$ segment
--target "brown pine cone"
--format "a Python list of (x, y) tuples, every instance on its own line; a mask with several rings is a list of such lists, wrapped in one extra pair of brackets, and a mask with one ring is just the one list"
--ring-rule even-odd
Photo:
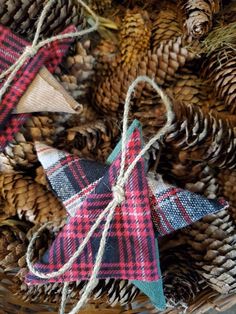
[(35, 181), (36, 182), (44, 186), (49, 189), (50, 189), (49, 186), (45, 172), (43, 167), (42, 166), (38, 166), (40, 167), (37, 167), (36, 171), (36, 175), (34, 179)]
[(183, 162), (186, 160), (204, 161), (213, 167), (234, 169), (236, 167), (235, 142), (235, 130), (234, 126), (228, 118), (220, 118), (212, 113), (205, 113), (199, 108), (195, 106), (188, 106), (177, 104), (174, 105), (174, 110), (176, 117), (174, 123), (173, 121), (172, 129), (166, 137), (165, 140), (166, 145), (168, 145), (177, 150), (182, 150), (179, 154), (179, 159)]
[(12, 142), (8, 144), (2, 153), (0, 153), (0, 171), (3, 172), (11, 172), (18, 169), (27, 168), (31, 167), (37, 162), (37, 158), (33, 143), (31, 142), (27, 142), (24, 137), (22, 133), (16, 133), (15, 138)]
[(125, 15), (122, 21), (120, 33), (120, 41), (119, 46), (121, 53), (121, 59), (125, 67), (126, 66), (131, 64), (135, 64), (141, 59), (145, 56), (150, 46), (151, 28), (151, 23), (147, 12), (137, 8), (132, 10), (127, 10)]
[(90, 51), (90, 40), (83, 41), (77, 42), (76, 47), (75, 53), (67, 58), (66, 65), (66, 74), (60, 73), (59, 78), (61, 80), (62, 84), (69, 93), (78, 101), (83, 100), (84, 97), (88, 95), (94, 73), (95, 59), (92, 55)]
[[(80, 156), (99, 160), (103, 162), (107, 159), (108, 155), (110, 154), (115, 143), (114, 141), (119, 133), (119, 128), (116, 120), (112, 119), (108, 120), (108, 119), (101, 120), (99, 119), (94, 121), (83, 124), (80, 126), (71, 128), (66, 130), (66, 141), (63, 145), (67, 151), (71, 151), (70, 152)], [(63, 132), (62, 137), (64, 138), (65, 134)], [(59, 140), (60, 143), (60, 137)]]
[(11, 172), (14, 170), (21, 170), (32, 167), (37, 163), (37, 157), (34, 146), (34, 142), (37, 141), (44, 142), (50, 145), (52, 145), (55, 139), (57, 133), (56, 130), (58, 120), (54, 121), (50, 117), (41, 115), (32, 115), (26, 122), (19, 132), (14, 135), (14, 139), (8, 144), (2, 153), (0, 153), (0, 172)]
[[(97, 280), (97, 284), (92, 292), (91, 299), (99, 300), (100, 299), (107, 303), (111, 306), (115, 306), (118, 302), (119, 304), (124, 305), (132, 302), (139, 293), (139, 289), (134, 286), (130, 281), (126, 280), (121, 280), (107, 279), (105, 280)], [(39, 303), (45, 302), (56, 303), (60, 303), (63, 286), (63, 284), (59, 283), (50, 284), (34, 285), (27, 286), (26, 284), (21, 282), (18, 280), (14, 280), (15, 282), (12, 288), (15, 293), (20, 296), (23, 300), (28, 301), (33, 301)], [(70, 293), (70, 298), (69, 303), (75, 302), (80, 296), (87, 282), (83, 281), (79, 281), (70, 284), (69, 288), (71, 292)]]
[[(1, 24), (10, 27), (13, 31), (25, 36), (31, 39), (33, 38), (36, 30), (37, 22), (39, 16), (42, 10), (46, 3), (46, 0), (21, 0), (17, 1), (5, 0), (1, 2), (0, 15)], [(60, 32), (64, 30), (67, 25), (73, 24), (78, 25), (85, 22), (81, 15), (82, 11), (81, 6), (77, 4), (72, 0), (59, 0), (55, 1), (48, 13), (42, 26), (41, 33), (44, 37), (48, 37), (52, 35)]]
[[(159, 85), (163, 85), (164, 83), (173, 79), (178, 69), (183, 66), (187, 61), (191, 60), (195, 57), (195, 53), (186, 48), (187, 42), (191, 41), (191, 39), (187, 40), (181, 37), (178, 37), (163, 43), (162, 42), (155, 53), (149, 52), (143, 57), (141, 61), (134, 65), (124, 67), (121, 65), (114, 70), (113, 74), (103, 79), (95, 89), (95, 105), (98, 110), (111, 115), (118, 115), (119, 111), (123, 113), (123, 108), (128, 87), (135, 78), (140, 75), (147, 75), (155, 80)], [(137, 98), (137, 104), (144, 89), (148, 91), (152, 90), (148, 84), (141, 83), (135, 88), (134, 98)]]
[(22, 266), (21, 261), (25, 254), (28, 242), (27, 243), (26, 234), (30, 227), (25, 223), (14, 220), (6, 220), (0, 223), (0, 266), (6, 271), (10, 271), (20, 269), (18, 268)]
[(214, 96), (213, 97), (213, 92), (212, 87), (196, 74), (195, 74), (188, 70), (183, 68), (176, 75), (176, 80), (173, 85), (167, 88), (166, 92), (170, 95), (177, 101), (181, 102), (185, 104), (191, 104), (196, 105), (203, 108), (209, 109), (213, 109), (219, 111), (225, 110), (225, 108), (221, 101), (216, 100)]
[(42, 141), (47, 143), (48, 144), (52, 144), (53, 142), (53, 138), (55, 137), (56, 133), (56, 128), (55, 123), (48, 115), (44, 115), (38, 114), (40, 115), (34, 114), (36, 115), (31, 116), (31, 118), (27, 120), (23, 127), (22, 126), (21, 132), (27, 140), (34, 141)]
[(211, 28), (214, 14), (218, 13), (220, 8), (219, 0), (179, 0), (179, 4), (181, 7), (183, 14), (183, 25), (186, 33), (198, 39), (207, 34)]
[(177, 306), (181, 304), (189, 305), (204, 288), (206, 284), (201, 276), (199, 275), (194, 267), (194, 260), (191, 254), (192, 248), (185, 245), (186, 246), (179, 246), (166, 250), (161, 251), (160, 260), (162, 271), (163, 284), (165, 296), (169, 305), (173, 305)]
[(95, 58), (96, 62), (95, 65), (97, 77), (99, 74), (102, 78), (103, 77), (110, 75), (118, 65), (121, 61), (121, 57), (119, 49), (118, 40), (104, 39), (103, 38), (93, 50), (92, 53)]
[(9, 208), (14, 209), (14, 215), (17, 214), (20, 219), (24, 218), (29, 221), (36, 224), (42, 224), (46, 222), (52, 222), (55, 227), (61, 226), (64, 222), (66, 211), (62, 205), (54, 195), (51, 191), (49, 191), (41, 185), (36, 183), (33, 179), (22, 174), (12, 173), (14, 174), (3, 174), (3, 172), (0, 176), (0, 182), (1, 196), (4, 201), (8, 204)]
[[(210, 167), (204, 162), (198, 162), (187, 160), (183, 162), (179, 159), (179, 156), (174, 149), (173, 151), (167, 147), (162, 150), (159, 162), (156, 171), (161, 174), (162, 174), (164, 179), (184, 189), (186, 189), (192, 192), (201, 194), (205, 196), (210, 199), (214, 199), (218, 196), (219, 184), (217, 178), (217, 174), (215, 170)], [(157, 156), (159, 151), (158, 149), (152, 151), (152, 156)]]
[(161, 10), (153, 22), (152, 29), (152, 35), (151, 39), (152, 47), (155, 51), (162, 41), (167, 41), (175, 37), (177, 37), (181, 36), (181, 28), (179, 24), (177, 11), (175, 6), (173, 5), (162, 9)]
[(208, 81), (214, 89), (215, 95), (224, 102), (225, 110), (229, 111), (232, 113), (236, 113), (236, 83), (235, 79), (236, 75), (236, 53), (234, 48), (227, 47), (223, 47), (222, 49), (214, 51), (207, 60), (203, 63), (202, 70), (202, 74)]
[(235, 272), (236, 266), (236, 257), (235, 253), (236, 245), (236, 240), (235, 225), (227, 210), (221, 210), (219, 213), (205, 217), (200, 221), (194, 224), (189, 228), (185, 229), (181, 232), (185, 233), (187, 243), (202, 256), (199, 258), (195, 256), (198, 268), (201, 274), (212, 287), (213, 288), (223, 294), (234, 292), (236, 288)]
[(229, 200), (230, 206), (229, 211), (231, 215), (235, 222), (236, 224), (236, 171), (231, 171), (227, 169), (225, 170), (221, 170), (218, 175), (218, 181), (220, 188), (220, 194), (225, 197), (228, 202)]
[(110, 8), (112, 3), (112, 0), (87, 0), (88, 4), (89, 5), (91, 9), (100, 14), (104, 13), (104, 11)]

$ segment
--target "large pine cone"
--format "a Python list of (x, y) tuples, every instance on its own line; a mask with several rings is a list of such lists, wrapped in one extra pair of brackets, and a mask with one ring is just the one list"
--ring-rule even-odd
[(159, 46), (162, 41), (167, 41), (175, 37), (181, 36), (181, 28), (179, 24), (177, 11), (175, 6), (168, 6), (167, 8), (161, 9), (161, 10), (156, 17), (153, 23), (152, 28), (152, 36), (151, 40), (152, 44), (152, 48), (155, 49)]
[(140, 9), (136, 9), (132, 10), (127, 10), (122, 22), (121, 26), (120, 35), (120, 45), (119, 43), (121, 54), (121, 59), (125, 66), (132, 64), (136, 64), (147, 52), (150, 46), (151, 28), (151, 24), (149, 18), (149, 16), (147, 12)]

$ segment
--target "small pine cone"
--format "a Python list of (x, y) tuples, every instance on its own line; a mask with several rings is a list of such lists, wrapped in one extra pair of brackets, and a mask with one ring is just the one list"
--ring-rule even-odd
[(181, 36), (181, 28), (178, 21), (178, 16), (177, 11), (175, 6), (174, 6), (161, 10), (155, 19), (153, 23), (152, 30), (152, 35), (151, 39), (152, 47), (155, 51), (162, 41), (167, 41), (175, 37), (177, 37)]
[(121, 25), (120, 36), (120, 44), (121, 58), (124, 66), (132, 64), (136, 64), (143, 56), (145, 56), (150, 46), (151, 29), (151, 25), (147, 11), (144, 11), (137, 8), (133, 10), (127, 10), (124, 18)]
[(191, 247), (186, 246), (179, 246), (166, 250), (162, 250), (160, 258), (160, 262), (162, 266), (162, 274), (164, 290), (165, 296), (168, 304), (177, 306), (180, 304), (184, 304), (188, 305), (195, 299), (199, 292), (203, 290), (206, 285), (203, 279), (197, 272), (194, 268), (194, 260), (191, 254)]
[[(33, 39), (36, 30), (37, 22), (39, 16), (41, 12), (47, 1), (43, 0), (21, 0), (17, 1), (5, 0), (1, 2), (0, 15), (1, 24), (10, 27), (13, 31), (25, 36), (29, 39)], [(48, 37), (56, 33), (63, 31), (65, 27), (71, 24), (79, 25), (84, 22), (81, 16), (82, 8), (72, 0), (59, 0), (54, 2), (45, 18), (44, 22), (42, 26), (41, 33), (44, 37)]]
[(196, 259), (198, 268), (201, 274), (212, 287), (214, 289), (223, 294), (234, 292), (236, 291), (235, 268), (236, 270), (236, 240), (235, 225), (227, 210), (221, 210), (219, 213), (205, 217), (200, 221), (187, 228), (182, 231), (186, 236), (187, 243), (202, 256)]
[(179, 0), (180, 5), (183, 13), (183, 25), (186, 33), (191, 36), (198, 39), (202, 37), (208, 33), (212, 26), (213, 15), (219, 12), (220, 7), (219, 0)]
[[(137, 64), (124, 67), (121, 65), (115, 69), (112, 75), (105, 77), (95, 90), (95, 104), (98, 110), (108, 114), (117, 115), (123, 110), (125, 99), (129, 86), (136, 77), (140, 75), (147, 75), (155, 80), (159, 85), (163, 85), (167, 81), (173, 80), (177, 71), (180, 67), (184, 66), (186, 62), (192, 60), (195, 56), (195, 52), (189, 51), (186, 47), (188, 40), (181, 37), (178, 37), (163, 43), (162, 42), (154, 54), (150, 50)], [(139, 100), (144, 89), (150, 90), (150, 85), (141, 82), (135, 89), (134, 98)]]
[(1, 197), (3, 198), (10, 208), (14, 209), (14, 215), (18, 215), (21, 220), (23, 216), (29, 221), (33, 223), (40, 224), (47, 222), (52, 221), (55, 227), (61, 226), (64, 221), (66, 214), (66, 212), (64, 208), (51, 191), (49, 191), (41, 185), (34, 182), (32, 178), (25, 176), (22, 174), (13, 173), (15, 174), (0, 174), (0, 181)]
[(13, 220), (6, 220), (0, 223), (0, 266), (6, 271), (17, 270), (21, 266), (21, 262), (22, 258), (25, 254), (27, 246), (26, 232), (29, 230), (29, 226), (25, 223)]
[(234, 126), (228, 118), (220, 118), (212, 113), (205, 113), (199, 108), (195, 106), (187, 106), (179, 104), (174, 104), (174, 111), (176, 116), (173, 122), (172, 129), (166, 137), (165, 141), (167, 145), (171, 145), (175, 150), (181, 150), (179, 154), (179, 159), (183, 162), (186, 160), (204, 161), (213, 167), (234, 169), (236, 167), (235, 142), (235, 130)]
[(66, 65), (66, 70), (68, 74), (64, 74), (59, 76), (60, 80), (62, 81), (62, 85), (68, 90), (75, 99), (79, 101), (83, 97), (88, 94), (92, 79), (94, 75), (94, 70), (95, 58), (91, 55), (90, 50), (90, 42), (91, 41), (87, 40), (83, 42), (77, 42), (76, 46), (76, 50), (74, 55), (67, 58)]
[(96, 158), (97, 159), (104, 162), (112, 150), (112, 146), (114, 146), (114, 140), (119, 133), (119, 129), (117, 123), (113, 118), (109, 120), (96, 120), (92, 122), (87, 123), (78, 127), (71, 128), (66, 130), (67, 138), (65, 146), (67, 150), (71, 151), (82, 157)]
[(214, 89), (215, 95), (224, 102), (225, 110), (229, 111), (232, 113), (236, 113), (236, 83), (235, 79), (236, 75), (236, 53), (234, 48), (224, 47), (223, 49), (213, 52), (203, 65), (202, 70), (203, 76), (207, 79)]

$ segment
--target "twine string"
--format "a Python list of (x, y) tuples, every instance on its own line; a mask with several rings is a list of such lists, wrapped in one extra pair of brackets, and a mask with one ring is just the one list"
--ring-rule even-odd
[[(113, 194), (113, 199), (101, 213), (92, 227), (78, 248), (66, 263), (57, 271), (45, 274), (37, 271), (34, 267), (31, 262), (35, 241), (39, 234), (46, 226), (41, 227), (34, 235), (31, 240), (27, 249), (26, 259), (29, 270), (36, 276), (42, 279), (48, 279), (57, 277), (65, 273), (79, 256), (95, 231), (98, 227), (106, 215), (107, 215), (98, 250), (95, 261), (94, 267), (90, 278), (80, 299), (73, 309), (68, 314), (75, 314), (84, 306), (96, 284), (96, 279), (101, 266), (102, 260), (104, 253), (108, 236), (110, 225), (114, 215), (116, 207), (122, 203), (125, 199), (125, 185), (132, 171), (140, 159), (156, 141), (160, 141), (163, 137), (171, 128), (174, 117), (174, 114), (171, 102), (167, 96), (157, 84), (147, 76), (139, 76), (133, 81), (129, 87), (126, 97), (124, 108), (122, 137), (121, 142), (121, 160), (120, 167), (116, 183), (112, 188)], [(130, 107), (130, 100), (136, 86), (141, 82), (145, 82), (150, 84), (160, 96), (166, 108), (167, 118), (165, 125), (157, 133), (144, 147), (129, 166), (125, 170), (126, 162), (127, 138), (128, 118)], [(60, 307), (60, 314), (64, 314), (64, 312), (68, 290), (68, 283), (65, 283), (63, 289), (61, 306)]]
[(51, 7), (56, 0), (49, 0), (43, 9), (38, 21), (36, 30), (32, 44), (28, 46), (26, 46), (23, 52), (13, 65), (12, 65), (6, 70), (0, 74), (0, 80), (4, 79), (8, 75), (9, 75), (2, 86), (0, 90), (0, 102), (3, 96), (14, 79), (17, 72), (25, 63), (28, 58), (32, 58), (38, 51), (41, 48), (46, 45), (58, 40), (62, 40), (67, 38), (71, 38), (80, 37), (86, 34), (88, 34), (94, 31), (98, 28), (99, 20), (97, 15), (91, 10), (89, 6), (85, 4), (82, 0), (76, 0), (78, 4), (79, 4), (86, 9), (88, 13), (92, 16), (95, 22), (93, 26), (83, 30), (71, 33), (61, 34), (48, 38), (39, 42), (39, 38), (44, 21)]

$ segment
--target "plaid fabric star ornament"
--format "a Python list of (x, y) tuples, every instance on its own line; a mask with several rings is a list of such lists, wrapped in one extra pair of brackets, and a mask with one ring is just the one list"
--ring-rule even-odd
[[(17, 73), (13, 81), (2, 99), (0, 106), (0, 152), (4, 149), (8, 142), (12, 140), (14, 134), (19, 130), (21, 126), (29, 116), (28, 114), (24, 114), (14, 115), (12, 114), (21, 98), (39, 71), (44, 65), (51, 73), (54, 72), (57, 66), (61, 61), (74, 39), (69, 38), (55, 41), (39, 49), (36, 55), (31, 58), (29, 58)], [(25, 48), (30, 43), (11, 32), (11, 30), (4, 26), (0, 25), (0, 73), (1, 73), (8, 69), (21, 55)], [(74, 25), (66, 28), (63, 33), (67, 33), (76, 31)], [(1, 88), (3, 81), (0, 85)]]
[[(120, 154), (104, 172), (104, 166), (94, 162), (80, 159), (41, 144), (37, 146), (39, 159), (46, 170), (51, 185), (60, 197), (71, 216), (66, 224), (41, 262), (35, 264), (34, 266), (38, 271), (46, 273), (56, 271), (65, 264), (89, 231), (99, 215), (106, 207), (113, 198), (111, 188), (115, 184), (120, 165)], [(151, 211), (149, 199), (149, 191), (144, 166), (144, 160), (141, 159), (132, 172), (125, 186), (125, 200), (121, 205), (117, 206), (110, 230), (104, 255), (98, 278), (115, 278), (155, 282), (160, 279), (160, 273), (158, 265), (154, 231), (151, 219)], [(100, 241), (103, 225), (97, 229), (81, 255), (69, 270), (59, 277), (47, 280), (51, 282), (63, 282), (89, 279), (93, 268)], [(135, 129), (127, 144), (126, 162), (127, 166), (135, 159), (141, 148), (140, 131)], [(32, 284), (46, 282), (29, 273), (25, 281)]]

